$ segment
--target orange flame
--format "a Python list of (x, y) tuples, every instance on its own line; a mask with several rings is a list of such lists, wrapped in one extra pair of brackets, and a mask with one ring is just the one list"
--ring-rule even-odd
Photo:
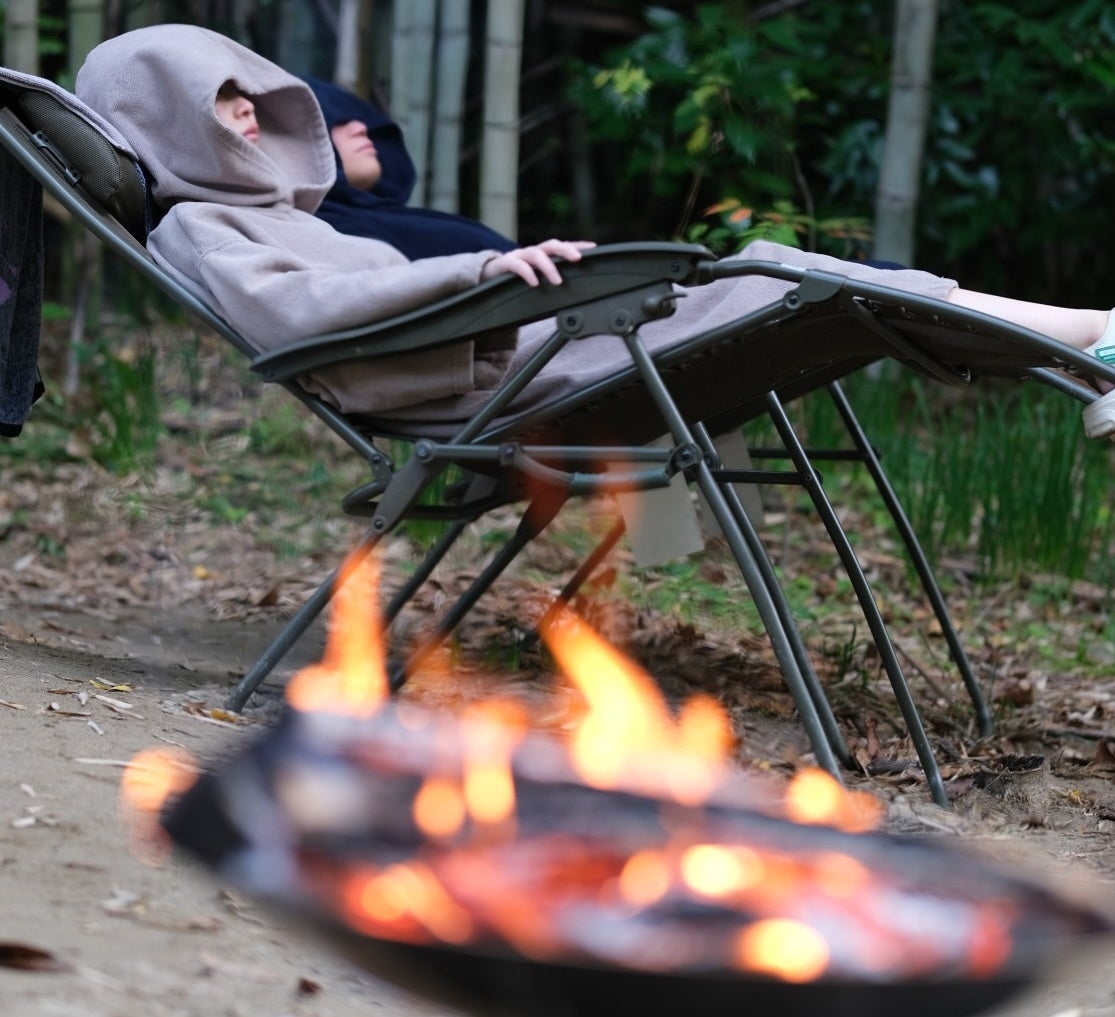
[[(287, 702), (300, 713), (330, 713), (364, 720), (378, 714), (419, 740), (438, 737), (409, 808), (425, 843), (414, 857), (381, 867), (365, 864), (331, 870), (325, 883), (331, 901), (352, 928), (364, 934), (416, 943), (465, 943), (495, 936), (528, 958), (559, 956), (567, 943), (561, 908), (582, 901), (619, 908), (623, 916), (661, 904), (667, 913), (677, 898), (739, 913), (739, 931), (720, 939), (721, 961), (753, 973), (797, 983), (817, 979), (836, 966), (828, 941), (808, 917), (843, 910), (864, 938), (861, 952), (874, 962), (875, 916), (859, 903), (870, 898), (876, 876), (854, 858), (832, 851), (800, 857), (791, 852), (742, 842), (695, 809), (719, 789), (733, 792), (728, 716), (711, 697), (694, 695), (673, 713), (653, 679), (570, 612), (558, 612), (542, 631), (547, 645), (586, 705), (566, 747), (569, 762), (555, 767), (557, 780), (569, 781), (569, 764), (588, 786), (649, 794), (656, 828), (643, 840), (635, 834), (614, 844), (553, 829), (541, 835), (516, 815), (518, 790), (551, 771), (513, 764), (552, 761), (551, 746), (535, 757), (525, 710), (514, 703), (438, 696), (438, 711), (419, 695), (384, 711), (389, 690), (381, 629), (373, 608), (377, 571), (371, 556), (346, 566), (336, 594), (324, 661), (299, 672), (287, 687)], [(139, 755), (124, 775), (122, 798), (141, 820), (141, 840), (148, 853), (167, 846), (157, 818), (167, 798), (188, 788), (197, 771), (175, 752), (157, 751)], [(785, 796), (785, 813), (795, 822), (829, 825), (857, 833), (878, 825), (882, 806), (868, 794), (850, 792), (818, 769), (795, 776)], [(295, 827), (326, 830), (345, 819), (346, 788), (321, 789), (318, 775), (287, 775), (274, 792), (283, 806)], [(1011, 951), (1009, 923), (990, 913), (971, 934), (970, 965), (976, 975), (994, 972)], [(366, 724), (352, 738), (375, 737), (376, 724)], [(847, 944), (831, 939), (841, 955)]]
[(464, 746), (464, 770), (463, 791), (469, 814), (481, 825), (492, 827), (510, 823), (513, 819), (516, 802), (511, 763), (512, 750), (525, 733), (526, 723), (521, 711), (510, 702), (471, 705), (462, 716), (460, 723)]
[(184, 793), (197, 781), (198, 773), (196, 761), (186, 751), (169, 748), (152, 748), (140, 752), (128, 763), (121, 780), (119, 799), (120, 816), (129, 833), (132, 849), (136, 857), (151, 864), (158, 864), (165, 860), (171, 848), (169, 838), (160, 825), (160, 815), (164, 806), (172, 796)]
[(785, 810), (788, 817), (796, 822), (808, 824), (830, 825), (849, 832), (865, 832), (878, 827), (882, 818), (882, 804), (869, 794), (849, 790), (841, 786), (830, 774), (818, 769), (808, 769), (796, 775), (788, 787), (785, 798)]
[(690, 805), (705, 800), (723, 771), (729, 740), (728, 724), (721, 709), (707, 697), (694, 697), (683, 709), (677, 722), (673, 720), (653, 679), (601, 638), (572, 613), (566, 611), (545, 627), (542, 635), (562, 670), (570, 677), (587, 701), (587, 712), (571, 737), (569, 755), (580, 777), (594, 787), (645, 786), (648, 780), (664, 781), (680, 802)]
[(333, 605), (332, 624), (323, 661), (299, 671), (288, 684), (286, 694), (288, 704), (302, 712), (331, 712), (359, 718), (371, 716), (380, 709), (389, 692), (380, 622), (371, 608), (378, 579), (378, 570), (371, 554), (347, 565), (339, 576)]

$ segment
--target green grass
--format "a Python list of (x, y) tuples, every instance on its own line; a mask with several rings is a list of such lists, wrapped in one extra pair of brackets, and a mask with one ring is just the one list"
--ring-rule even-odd
[[(1113, 535), (1111, 450), (1108, 445), (1085, 440), (1076, 404), (1037, 384), (985, 382), (961, 394), (909, 375), (878, 381), (862, 373), (848, 380), (845, 388), (870, 439), (881, 453), (883, 465), (931, 560), (947, 555), (975, 554), (981, 574), (994, 580), (1039, 571), (1109, 583), (1113, 573), (1106, 554)], [(835, 409), (822, 393), (815, 393), (802, 408), (807, 434), (819, 445), (838, 441), (840, 426)], [(840, 476), (848, 470), (831, 468), (842, 498), (868, 496), (867, 482)]]

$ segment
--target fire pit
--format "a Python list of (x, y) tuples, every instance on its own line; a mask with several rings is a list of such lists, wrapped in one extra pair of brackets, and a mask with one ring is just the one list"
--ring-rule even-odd
[(275, 729), (195, 782), (145, 761), (125, 777), (125, 791), (148, 839), (161, 834), (198, 857), (222, 878), (327, 932), (350, 958), (382, 976), (476, 1013), (538, 1015), (807, 1013), (952, 1017), (979, 1012), (1035, 981), (1060, 954), (1112, 931), (1110, 916), (1057, 890), (945, 845), (869, 831), (879, 809), (872, 797), (847, 793), (824, 773), (803, 773), (778, 800), (724, 762), (725, 722), (708, 702), (697, 700), (672, 716), (647, 680), (580, 623), (569, 622), (547, 637), (561, 666), (585, 687), (586, 713), (566, 742), (539, 734), (507, 703), (446, 717), (407, 701), (387, 700), (376, 648), (356, 621), (336, 626), (325, 663), (296, 677), (289, 690), (290, 708)]
[(1037, 979), (1055, 954), (1111, 928), (1102, 914), (964, 853), (940, 845), (877, 833), (857, 834), (774, 816), (762, 803), (722, 800), (688, 807), (646, 795), (592, 789), (574, 781), (545, 743), (521, 742), (515, 760), (516, 830), (511, 834), (465, 828), (452, 837), (429, 842), (414, 817), (414, 803), (444, 745), (399, 710), (388, 709), (371, 722), (291, 714), (272, 733), (199, 782), (171, 806), (163, 821), (171, 836), (226, 879), (329, 932), (349, 957), (377, 974), (476, 1013), (701, 1015), (790, 1012), (858, 1015), (975, 1014)]

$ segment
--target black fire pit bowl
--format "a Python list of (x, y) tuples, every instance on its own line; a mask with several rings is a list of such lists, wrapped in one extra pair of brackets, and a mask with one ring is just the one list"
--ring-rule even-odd
[(331, 928), (326, 931), (342, 955), (371, 974), (431, 1000), (480, 1017), (756, 1017), (961, 1017), (978, 1014), (1028, 988), (1034, 976), (1023, 977), (1020, 972), (991, 980), (888, 983), (857, 983), (826, 980), (797, 984), (728, 972), (716, 974), (673, 974), (535, 961), (473, 950), (418, 946), (356, 936)]
[[(1022, 916), (1008, 961), (986, 978), (947, 970), (928, 978), (822, 979), (801, 984), (728, 969), (669, 971), (643, 970), (591, 960), (533, 960), (493, 941), (466, 946), (414, 945), (358, 933), (298, 886), (289, 859), (307, 846), (284, 820), (275, 800), (276, 775), (293, 755), (350, 780), (354, 768), (352, 746), (334, 751), (320, 740), (307, 744), (290, 718), (209, 774), (165, 809), (161, 823), (174, 841), (225, 880), (325, 936), (340, 953), (367, 971), (407, 989), (474, 1014), (496, 1017), (746, 1017), (962, 1017), (983, 1012), (1051, 974), (1056, 966), (1108, 941), (1115, 923), (1105, 907), (942, 842), (883, 833), (847, 834), (830, 828), (798, 824), (760, 810), (724, 805), (715, 816), (721, 828), (782, 849), (804, 852), (839, 851), (852, 856), (872, 872), (894, 874), (930, 894), (941, 887), (979, 899), (1007, 898)], [(366, 753), (356, 768), (369, 799), (394, 811), (384, 818), (384, 837), (396, 851), (400, 838), (399, 804), (383, 786), (392, 782), (369, 771)], [(326, 839), (325, 848), (349, 859), (363, 856), (375, 831), (349, 829)], [(559, 783), (539, 795), (602, 793)], [(606, 792), (603, 806), (628, 807), (633, 796)], [(405, 768), (404, 750), (386, 757)], [(320, 836), (310, 850), (322, 852)], [(594, 812), (594, 823), (609, 811)]]

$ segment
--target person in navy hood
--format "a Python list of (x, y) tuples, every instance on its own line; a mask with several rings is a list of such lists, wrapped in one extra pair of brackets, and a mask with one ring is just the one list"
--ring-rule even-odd
[[(416, 183), (416, 169), (405, 145), (400, 127), (380, 109), (340, 87), (321, 80), (305, 78), (321, 108), (332, 139), (337, 161), (337, 179), (315, 214), (343, 233), (381, 240), (390, 244), (411, 260), (485, 250), (511, 251), (517, 244), (481, 223), (456, 214), (407, 205)], [(374, 168), (378, 162), (378, 177)]]

